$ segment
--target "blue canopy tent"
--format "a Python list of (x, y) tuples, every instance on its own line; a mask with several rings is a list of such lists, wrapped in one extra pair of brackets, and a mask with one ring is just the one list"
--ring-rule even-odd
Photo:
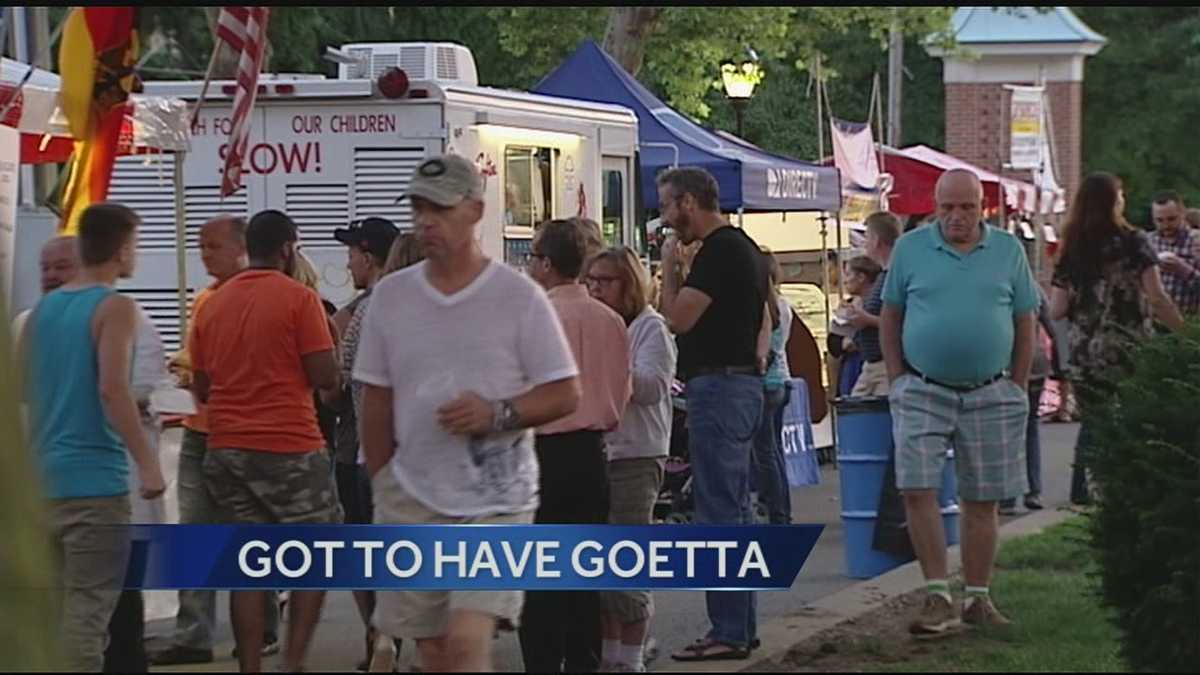
[(661, 169), (676, 165), (703, 167), (715, 177), (720, 187), (720, 207), (727, 212), (839, 211), (841, 204), (840, 178), (837, 169), (801, 161), (767, 152), (735, 137), (723, 137), (698, 125), (667, 106), (627, 72), (594, 42), (589, 40), (533, 89), (534, 93), (622, 105), (634, 111), (639, 121), (640, 167), (643, 204), (648, 209), (658, 209), (655, 178)]

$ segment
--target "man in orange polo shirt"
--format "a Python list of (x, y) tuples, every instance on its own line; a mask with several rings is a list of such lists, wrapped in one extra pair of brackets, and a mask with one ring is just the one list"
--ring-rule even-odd
[[(340, 524), (342, 515), (334, 487), (329, 455), (316, 420), (312, 389), (336, 390), (339, 378), (333, 338), (318, 294), (289, 277), (297, 261), (298, 232), (289, 216), (269, 209), (253, 216), (245, 234), (250, 267), (229, 280), (208, 300), (194, 323), (190, 347), (194, 370), (193, 393), (207, 405), (211, 431), (203, 467), (207, 488), (228, 522), (240, 524)], [(265, 592), (259, 591), (232, 592), (231, 613), (241, 671), (261, 671)], [(320, 614), (325, 591), (294, 591), (290, 599), (291, 613), (282, 666), (289, 672), (301, 671), (307, 647)]]
[[(216, 592), (211, 590), (180, 590), (173, 644), (167, 649), (150, 655), (150, 664), (158, 666), (212, 663), (213, 647), (216, 619)], [(208, 524), (216, 522), (216, 506), (204, 483), (203, 466), (209, 432), (206, 406), (198, 405), (198, 413), (185, 419), (178, 471), (179, 520), (181, 524)], [(217, 216), (204, 224), (199, 235), (201, 258), (206, 270), (214, 279), (213, 283), (199, 292), (193, 301), (191, 319), (193, 323), (206, 302), (224, 283), (247, 267), (245, 238), (246, 222), (242, 218), (226, 214)], [(190, 340), (185, 337), (183, 346), (171, 361), (172, 370), (180, 377), (182, 386), (190, 386), (192, 371), (191, 359), (187, 346)], [(277, 632), (278, 615), (277, 611), (268, 613), (263, 655), (269, 655), (278, 652)]]

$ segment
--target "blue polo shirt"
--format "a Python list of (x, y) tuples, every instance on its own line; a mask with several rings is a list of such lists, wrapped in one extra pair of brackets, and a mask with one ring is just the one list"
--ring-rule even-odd
[(981, 240), (970, 253), (961, 253), (942, 238), (940, 224), (936, 221), (902, 236), (894, 249), (883, 293), (884, 304), (903, 309), (902, 346), (907, 363), (927, 376), (946, 383), (967, 385), (981, 382), (1010, 367), (1014, 343), (1014, 316), (1035, 311), (1040, 299), (1026, 256), (1018, 240), (1007, 232), (985, 225)]

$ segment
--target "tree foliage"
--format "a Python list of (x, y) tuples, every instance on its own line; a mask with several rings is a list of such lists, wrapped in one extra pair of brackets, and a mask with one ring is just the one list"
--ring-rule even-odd
[[(703, 119), (709, 116), (714, 107), (709, 99), (710, 92), (719, 87), (718, 72), (722, 61), (747, 59), (747, 47), (752, 48), (769, 66), (767, 78), (805, 81), (815, 53), (823, 52), (831, 39), (848, 38), (862, 47), (881, 52), (893, 20), (908, 34), (923, 36), (946, 32), (952, 10), (944, 7), (746, 7), (668, 7), (657, 19), (648, 35), (644, 69), (633, 73), (681, 112)], [(522, 61), (522, 75), (530, 85), (560, 63), (585, 37), (601, 41), (610, 9), (601, 7), (581, 8), (520, 7), (495, 9), (504, 49)], [(826, 68), (826, 74), (836, 77), (838, 68)]]
[(1195, 130), (1200, 108), (1200, 91), (1195, 84), (1200, 80), (1200, 13), (1194, 7), (1075, 7), (1076, 14), (1089, 26), (1109, 39), (1105, 48), (1087, 62), (1084, 84), (1084, 170), (1107, 170), (1122, 176), (1132, 221), (1148, 223), (1150, 201), (1157, 190), (1173, 189), (1181, 193), (1191, 206), (1200, 205), (1200, 140)]
[(1091, 543), (1099, 562), (1103, 602), (1115, 610), (1115, 622), (1121, 633), (1121, 653), (1135, 672), (1194, 672), (1200, 657), (1200, 519), (1200, 433), (1194, 420), (1200, 397), (1200, 326), (1191, 324), (1181, 333), (1156, 337), (1135, 350), (1133, 374), (1117, 383), (1116, 393), (1098, 405), (1084, 406), (1084, 424), (1090, 427), (1090, 443), (1081, 449), (1098, 487), (1097, 507), (1090, 521)]

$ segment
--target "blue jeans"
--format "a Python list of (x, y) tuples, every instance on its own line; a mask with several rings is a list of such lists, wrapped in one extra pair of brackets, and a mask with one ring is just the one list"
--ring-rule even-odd
[[(696, 523), (726, 525), (751, 524), (753, 511), (750, 500), (750, 478), (754, 436), (758, 429), (764, 406), (762, 378), (755, 376), (698, 376), (687, 383), (689, 453), (693, 477)], [(707, 610), (712, 627), (709, 638), (733, 647), (747, 648), (756, 635), (756, 602), (754, 593), (745, 591), (710, 591), (706, 593)]]
[(791, 524), (790, 490), (787, 478), (785, 461), (781, 445), (782, 413), (790, 395), (790, 389), (785, 385), (784, 389), (764, 389), (764, 404), (758, 430), (755, 436), (752, 458), (754, 482), (759, 501), (765, 506), (770, 524)]
[[(1040, 496), (1042, 491), (1041, 478), (1040, 420), (1039, 413), (1039, 405), (1045, 384), (1044, 380), (1030, 381), (1028, 390), (1030, 405), (1030, 411), (1027, 424), (1026, 453), (1027, 476), (1029, 485), (1029, 490), (1026, 496)], [(1015, 506), (1016, 498), (1001, 501), (1001, 506)]]

